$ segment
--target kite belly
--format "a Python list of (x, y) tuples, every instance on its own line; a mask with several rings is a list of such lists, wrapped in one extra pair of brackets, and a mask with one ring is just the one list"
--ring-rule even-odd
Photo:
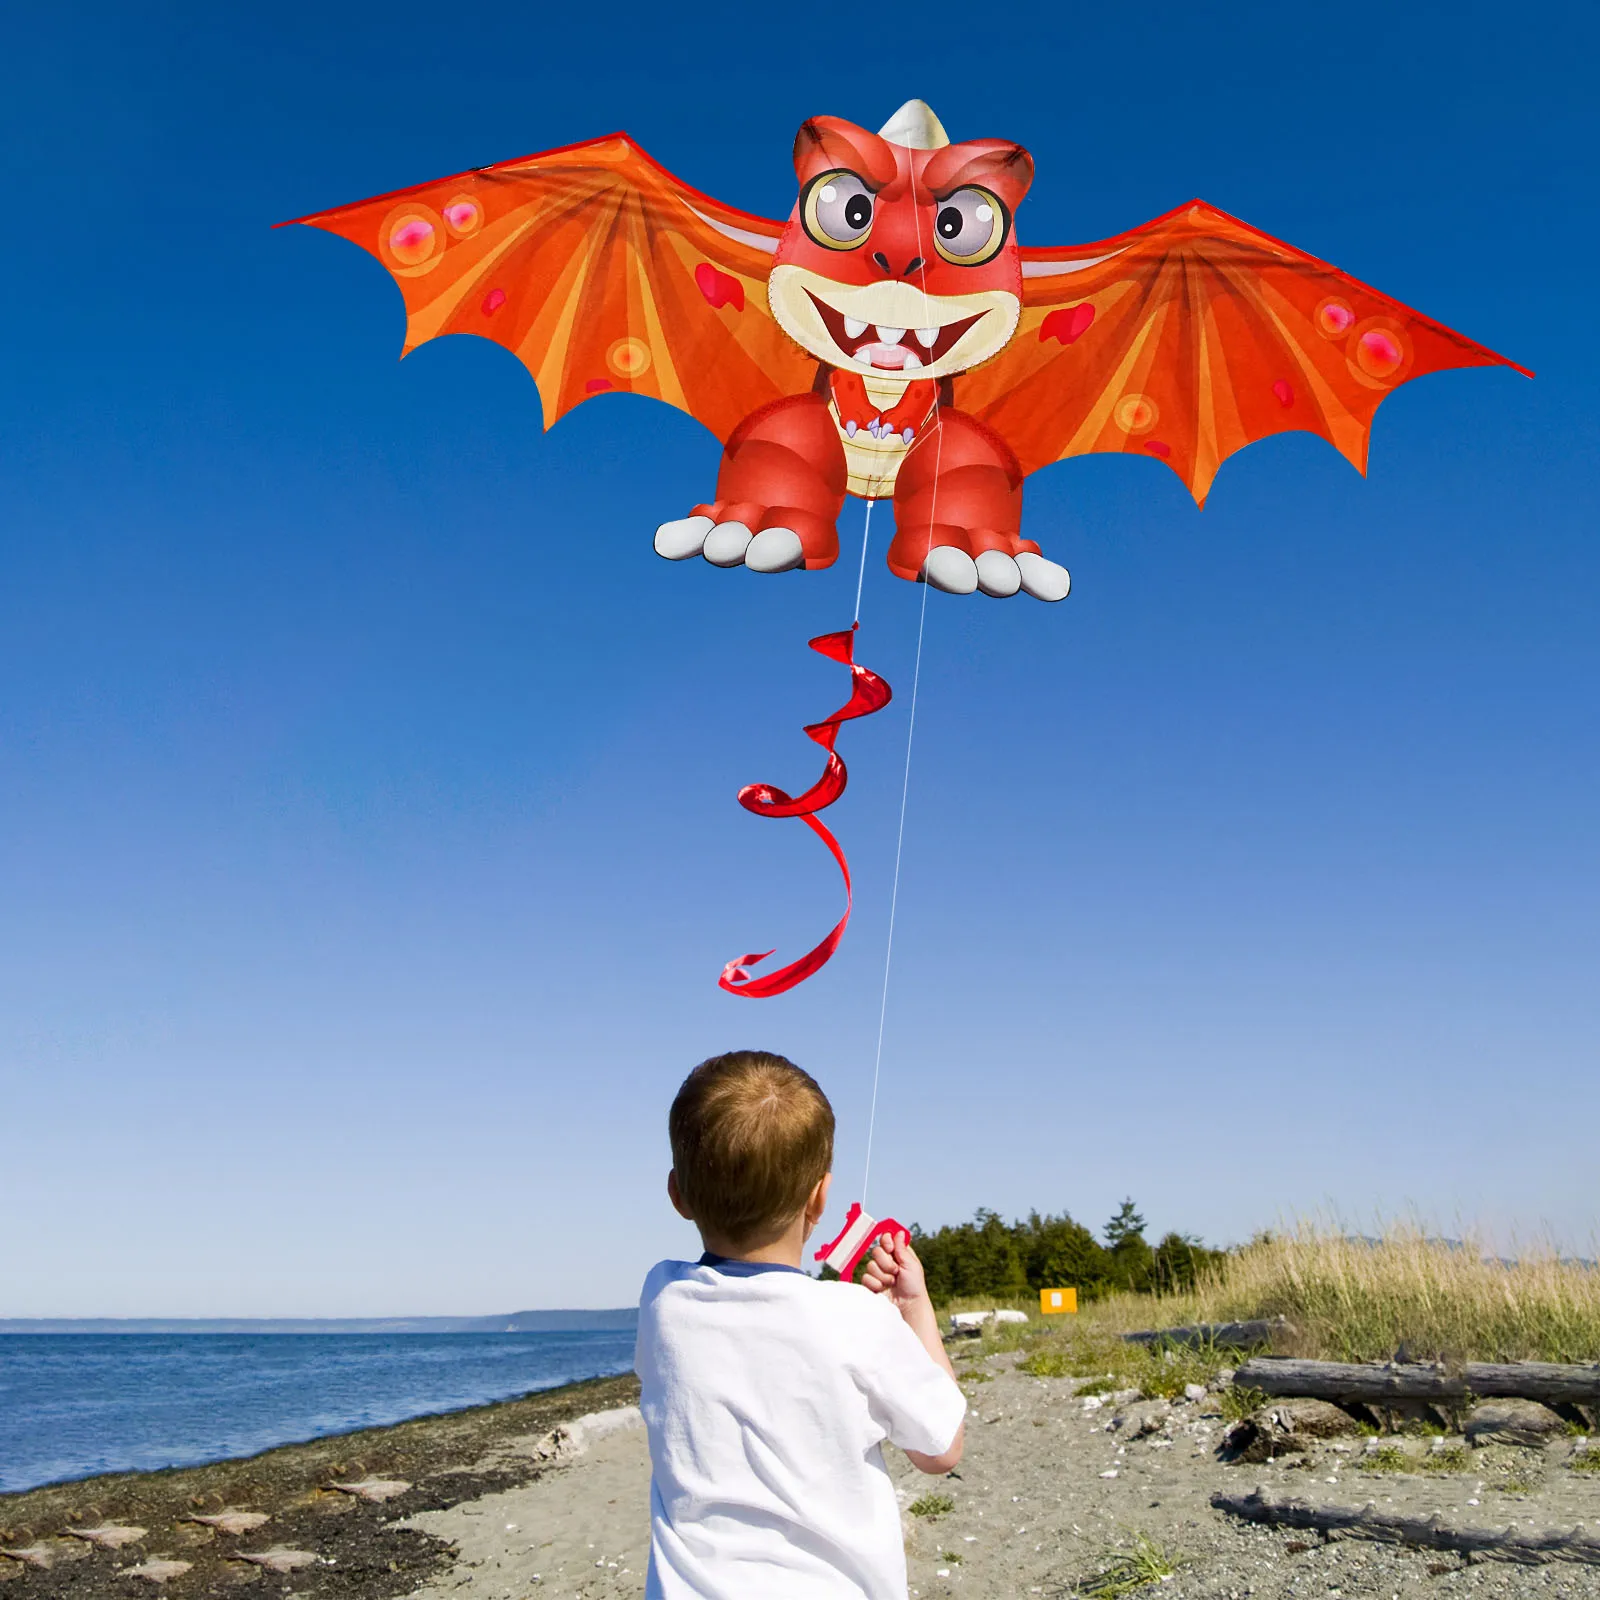
[(937, 387), (933, 382), (861, 376), (835, 372), (830, 387), (830, 412), (846, 456), (848, 493), (869, 500), (891, 497), (900, 468), (913, 444), (928, 427), (937, 405)]
[(847, 436), (841, 426), (840, 436), (846, 456), (848, 493), (857, 497), (869, 499), (886, 498), (892, 496), (897, 475), (909, 448), (898, 435), (876, 440), (859, 429), (854, 437)]

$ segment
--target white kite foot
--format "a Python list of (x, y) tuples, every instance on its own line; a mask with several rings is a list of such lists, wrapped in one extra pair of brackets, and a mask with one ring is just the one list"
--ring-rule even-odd
[(716, 524), (706, 535), (701, 553), (707, 561), (714, 565), (726, 568), (742, 564), (752, 540), (751, 531), (742, 522), (730, 521)]
[(654, 536), (654, 549), (659, 556), (671, 560), (681, 560), (701, 554), (707, 536), (714, 526), (711, 518), (701, 515), (668, 522), (659, 526)]
[(1036, 599), (1052, 602), (1065, 599), (1070, 591), (1070, 575), (1063, 566), (1031, 552), (1023, 552), (1014, 559), (1019, 572), (1021, 587)]
[(800, 538), (793, 530), (783, 527), (766, 528), (754, 536), (744, 554), (745, 565), (754, 572), (775, 573), (791, 570), (804, 564), (804, 554)]
[(922, 572), (923, 580), (946, 593), (962, 595), (973, 593), (978, 585), (978, 569), (971, 557), (953, 546), (940, 546), (929, 551)]
[(1021, 586), (1022, 578), (1016, 561), (1001, 551), (991, 549), (980, 552), (975, 561), (978, 588), (987, 596), (995, 598), (1007, 598), (1016, 594)]

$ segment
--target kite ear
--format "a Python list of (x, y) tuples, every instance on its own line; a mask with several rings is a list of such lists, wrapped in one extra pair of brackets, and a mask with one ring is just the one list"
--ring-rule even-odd
[(801, 125), (795, 139), (793, 157), (797, 178), (802, 186), (823, 172), (844, 169), (854, 172), (876, 190), (889, 186), (896, 176), (897, 165), (893, 151), (888, 142), (867, 130), (842, 119), (824, 116), (811, 118)]
[(936, 196), (947, 195), (965, 185), (977, 185), (995, 192), (1013, 213), (1025, 196), (1032, 183), (1034, 171), (1031, 155), (1020, 145), (1000, 140), (973, 140), (950, 146), (936, 153), (923, 171), (921, 183)]

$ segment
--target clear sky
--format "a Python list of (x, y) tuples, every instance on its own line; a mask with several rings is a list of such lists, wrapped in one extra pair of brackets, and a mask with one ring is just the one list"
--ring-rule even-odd
[(688, 417), (642, 400), (598, 399), (542, 435), (535, 386), (509, 353), (476, 339), (437, 340), (399, 364), (400, 296), (362, 251), (276, 220), (622, 127), (687, 182), (758, 214), (787, 214), (795, 126), (822, 111), (874, 126), (916, 94), (960, 137), (1017, 138), (1038, 164), (1019, 233), (1036, 245), (1102, 238), (1197, 195), (1340, 266), (1536, 370), (1447, 373), (1406, 386), (1380, 411), (1366, 481), (1321, 441), (1288, 435), (1228, 461), (1203, 514), (1158, 463), (1103, 455), (1030, 478), (1026, 530), (1075, 574), (1065, 605), (931, 595), (871, 1202), (909, 1223), (1063, 1208), (1096, 1227), (1131, 1193), (1152, 1222), (1225, 1242), (1313, 1208), (1592, 1243), (1597, 1082), (1597, 666), (1596, 23), (1587, 7), (1282, 7), (559, 8), (256, 4), (38, 7), (11, 22), (0, 132), (10, 193), (0, 430), (0, 1314), (416, 1314), (627, 1302), (651, 1261), (693, 1246), (664, 1199), (666, 1104), (695, 1060), (743, 1044), (785, 1051), (819, 1076), (840, 1114), (838, 1201), (859, 1190), (919, 591), (869, 559), (859, 655), (896, 684), (895, 705), (843, 735), (852, 787), (831, 816), (857, 870), (858, 915), (834, 964), (787, 998), (753, 1003), (717, 991), (720, 964), (748, 948), (799, 954), (838, 914), (838, 877), (804, 828), (749, 818), (733, 802), (742, 782), (809, 783), (819, 756), (798, 730), (842, 701), (843, 675), (804, 641), (851, 618), (861, 505), (845, 510), (846, 559), (826, 574), (767, 577), (657, 560), (651, 531), (712, 492), (719, 447)]

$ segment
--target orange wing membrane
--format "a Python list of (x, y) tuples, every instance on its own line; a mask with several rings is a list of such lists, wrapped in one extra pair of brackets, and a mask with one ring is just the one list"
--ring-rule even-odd
[(1309, 431), (1326, 439), (1364, 474), (1371, 421), (1381, 400), (1407, 379), (1450, 368), (1495, 365), (1524, 369), (1322, 262), (1197, 201), (1115, 238), (1077, 248), (1022, 250), (1023, 308), (1015, 338), (993, 361), (957, 382), (957, 403), (995, 428), (1015, 450), (1025, 473), (1080, 453), (1119, 452), (1151, 455), (1171, 466), (1202, 505), (1222, 460), (1251, 442), (1285, 431)]
[(358, 243), (391, 271), (404, 297), (408, 320), (404, 352), (443, 334), (470, 333), (496, 340), (521, 358), (539, 386), (546, 428), (593, 394), (621, 391), (657, 397), (699, 419), (722, 441), (753, 408), (812, 385), (816, 365), (780, 331), (767, 306), (766, 281), (783, 225), (724, 206), (676, 180), (621, 133), (296, 219)]

